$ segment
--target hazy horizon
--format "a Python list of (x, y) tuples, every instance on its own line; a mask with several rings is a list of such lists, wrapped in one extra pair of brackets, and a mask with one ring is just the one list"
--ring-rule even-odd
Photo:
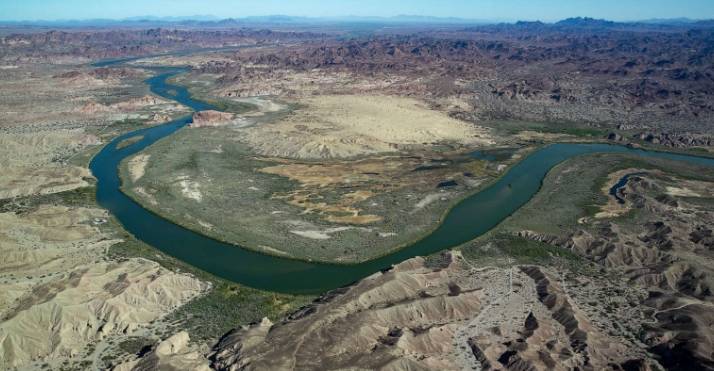
[(699, 19), (714, 19), (714, 2), (706, 0), (687, 0), (676, 2), (661, 0), (603, 0), (596, 3), (583, 0), (515, 0), (507, 1), (485, 0), (448, 0), (437, 3), (426, 0), (396, 0), (390, 1), (366, 0), (362, 1), (348, 0), (339, 2), (319, 0), (266, 0), (261, 2), (220, 0), (207, 1), (189, 0), (158, 0), (148, 3), (138, 0), (126, 0), (121, 2), (105, 0), (28, 0), (21, 2), (0, 4), (0, 21), (58, 21), (104, 19), (121, 20), (129, 18), (154, 17), (214, 17), (220, 19), (278, 15), (321, 18), (420, 16), (492, 21), (538, 20), (548, 22), (579, 16), (621, 21), (682, 18)]

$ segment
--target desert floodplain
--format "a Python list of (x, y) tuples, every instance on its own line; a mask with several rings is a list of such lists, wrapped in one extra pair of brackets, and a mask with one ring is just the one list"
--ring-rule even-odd
[[(239, 28), (233, 22), (142, 27), (62, 30), (11, 29), (1, 35), (0, 49), (0, 369), (349, 369), (358, 365), (366, 369), (704, 369), (712, 367), (712, 255), (714, 212), (712, 150), (714, 32), (709, 24), (669, 25), (618, 23), (578, 18), (552, 24), (538, 23), (437, 27), (432, 25), (385, 27), (266, 24), (267, 29)], [(224, 256), (247, 258), (214, 262)]]

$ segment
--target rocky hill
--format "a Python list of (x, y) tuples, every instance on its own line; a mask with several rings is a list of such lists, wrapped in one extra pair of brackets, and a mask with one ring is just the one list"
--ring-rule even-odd
[[(624, 30), (577, 28), (572, 32), (556, 26), (540, 27), (531, 25), (520, 27), (513, 26), (472, 28), (464, 30), (379, 36), (340, 41), (328, 39), (292, 47), (240, 53), (233, 56), (234, 62), (206, 63), (196, 67), (196, 72), (219, 74), (222, 91), (248, 94), (253, 83), (272, 93), (300, 93), (286, 86), (286, 71), (311, 76), (317, 84), (326, 75), (347, 73), (364, 81), (372, 81), (372, 89), (394, 94), (417, 96), (433, 99), (458, 99), (470, 103), (469, 109), (451, 112), (463, 118), (482, 119), (515, 119), (589, 122), (600, 125), (633, 124), (701, 131), (710, 130), (714, 109), (711, 95), (714, 90), (714, 33), (712, 29)], [(592, 20), (572, 20), (563, 24), (577, 23), (600, 24)]]

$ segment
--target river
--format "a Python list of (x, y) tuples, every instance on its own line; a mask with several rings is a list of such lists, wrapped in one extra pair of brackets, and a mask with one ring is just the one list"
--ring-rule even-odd
[[(286, 293), (315, 294), (346, 285), (414, 256), (426, 255), (463, 244), (487, 232), (526, 203), (537, 193), (546, 174), (555, 165), (574, 156), (603, 152), (632, 154), (644, 157), (656, 157), (714, 167), (714, 159), (662, 152), (648, 151), (607, 144), (552, 144), (539, 149), (514, 166), (496, 182), (483, 190), (463, 200), (450, 211), (436, 230), (416, 243), (378, 259), (354, 265), (338, 265), (306, 262), (261, 254), (242, 247), (218, 241), (177, 225), (147, 210), (120, 191), (121, 183), (118, 168), (121, 161), (190, 123), (192, 118), (188, 116), (161, 125), (144, 128), (119, 136), (105, 146), (91, 161), (90, 169), (97, 179), (97, 201), (114, 215), (125, 228), (137, 238), (167, 254), (217, 276), (255, 288)], [(154, 68), (158, 75), (145, 80), (153, 93), (197, 110), (214, 109), (210, 105), (192, 99), (187, 89), (168, 83), (168, 79), (186, 70), (181, 68)], [(143, 136), (142, 140), (117, 150), (117, 143), (134, 136)], [(103, 67), (112, 63), (102, 62)]]

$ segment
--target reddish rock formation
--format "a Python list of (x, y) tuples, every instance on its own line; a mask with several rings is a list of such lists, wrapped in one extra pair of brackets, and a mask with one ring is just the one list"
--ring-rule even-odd
[(193, 121), (190, 125), (190, 127), (198, 128), (199, 127), (211, 127), (222, 126), (230, 123), (234, 118), (234, 114), (230, 113), (226, 113), (213, 110), (203, 111), (197, 112), (193, 114)]

